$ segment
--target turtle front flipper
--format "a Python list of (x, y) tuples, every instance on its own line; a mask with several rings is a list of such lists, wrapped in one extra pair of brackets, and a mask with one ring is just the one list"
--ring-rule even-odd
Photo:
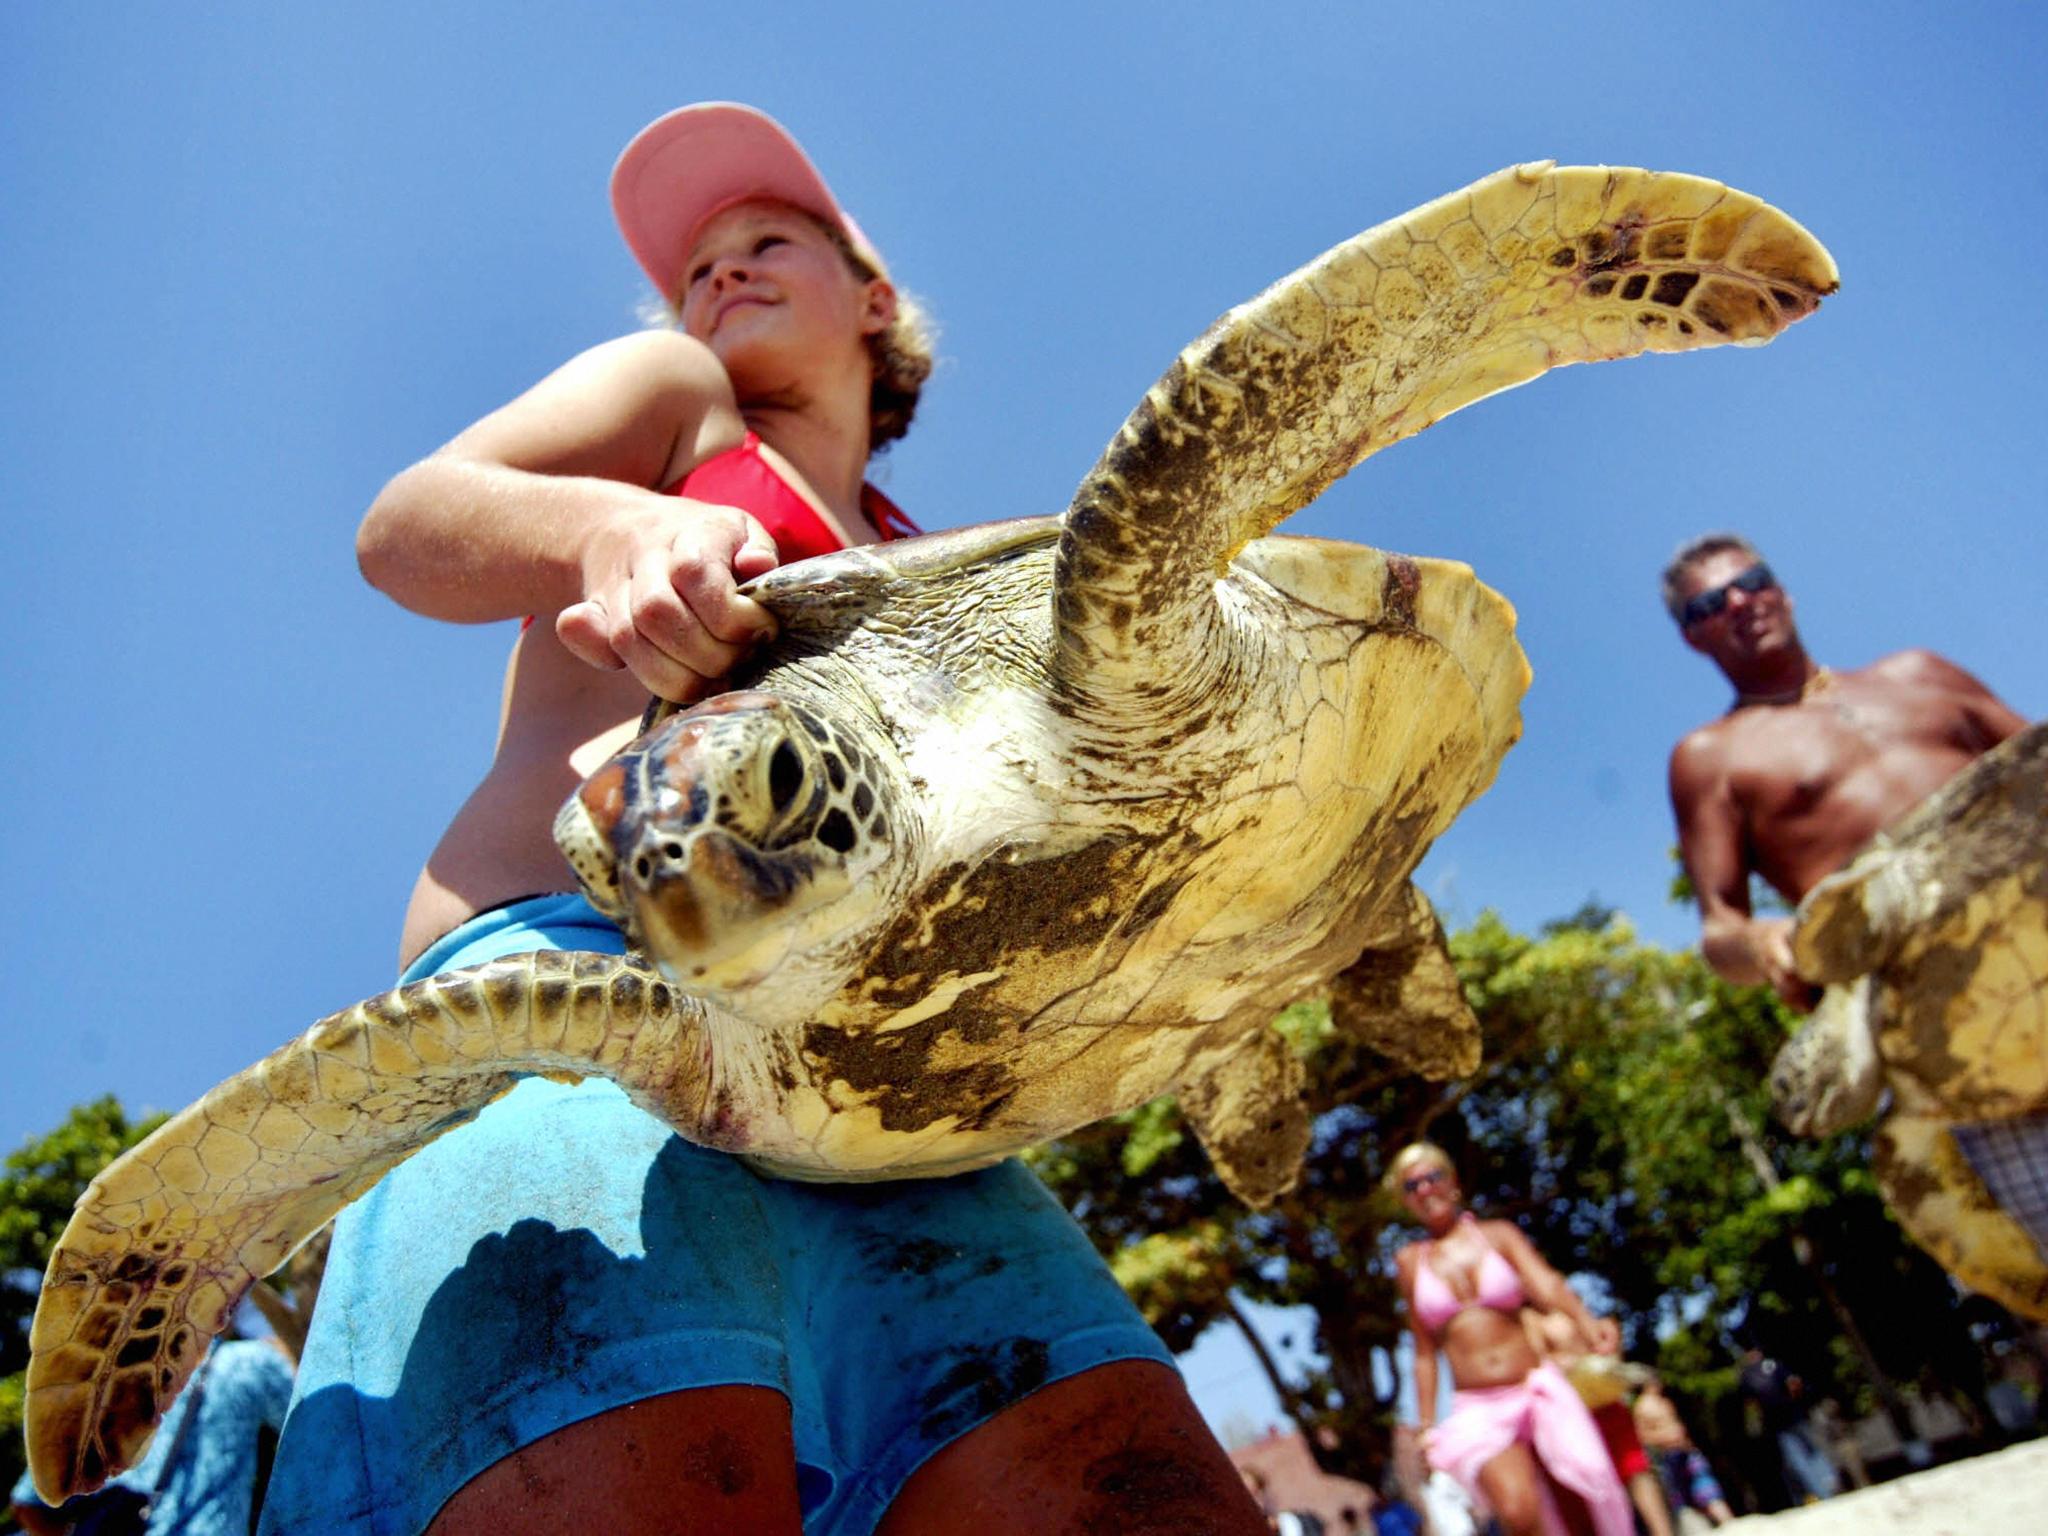
[(1440, 923), (1428, 899), (1410, 883), (1402, 886), (1361, 956), (1331, 981), (1331, 1019), (1338, 1030), (1403, 1069), (1434, 1081), (1466, 1076), (1477, 1070), (1481, 1057), (1480, 1026), (1465, 996)]
[(1928, 922), (1940, 893), (1924, 849), (1900, 849), (1881, 836), (1852, 862), (1819, 881), (1801, 901), (1791, 939), (1794, 967), (1802, 978), (1820, 985), (1845, 983), (1873, 972), (1891, 961), (1919, 928)]
[(1471, 403), (1563, 364), (1768, 340), (1813, 310), (1839, 282), (1832, 258), (1799, 224), (1750, 195), (1686, 174), (1540, 163), (1510, 168), (1355, 237), (1224, 316), (1155, 383), (1082, 484), (1065, 519), (1055, 589), (1061, 664), (1070, 685), (1111, 698), (1156, 687), (1160, 656), (1200, 647), (1214, 580), (1248, 542), (1265, 534), (1365, 457)]
[(1877, 1043), (1869, 979), (1829, 986), (1811, 1015), (1776, 1055), (1768, 1080), (1775, 1115), (1797, 1136), (1827, 1137), (1870, 1118), (1879, 1108), (1885, 1088), (1884, 1064)]
[(630, 957), (538, 952), (417, 982), (332, 1015), (263, 1061), (214, 1089), (105, 1169), (88, 1187), (50, 1259), (31, 1333), (25, 1411), (28, 1452), (38, 1494), (53, 1505), (102, 1483), (140, 1458), (157, 1423), (245, 1292), (392, 1167), (444, 1132), (471, 1119), (525, 1073), (614, 1077), (643, 1105), (685, 1128), (701, 1115), (707, 1097), (698, 1005)]
[(1847, 866), (1817, 883), (1801, 902), (1793, 939), (1794, 960), (1802, 975), (1818, 982), (1833, 982), (1887, 967), (1915, 965), (1930, 949), (1976, 943), (1995, 926), (2018, 922), (2036, 930), (2048, 883), (2048, 721), (2037, 722), (1983, 753), (1884, 831)]

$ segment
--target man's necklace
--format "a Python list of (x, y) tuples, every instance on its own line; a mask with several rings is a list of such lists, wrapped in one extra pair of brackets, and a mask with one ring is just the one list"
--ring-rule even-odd
[(1737, 692), (1736, 707), (1755, 705), (1783, 705), (1805, 702), (1828, 691), (1836, 682), (1836, 674), (1828, 666), (1821, 666), (1797, 688), (1769, 693)]

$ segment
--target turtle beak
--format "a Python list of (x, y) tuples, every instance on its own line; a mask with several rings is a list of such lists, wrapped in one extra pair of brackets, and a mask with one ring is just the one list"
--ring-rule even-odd
[[(585, 782), (557, 819), (557, 840), (595, 904), (619, 921), (631, 940), (678, 984), (698, 993), (730, 992), (757, 985), (790, 959), (837, 932), (850, 913), (838, 907), (886, 848), (886, 825), (874, 809), (875, 794), (860, 774), (872, 770), (809, 711), (772, 695), (732, 692), (664, 721)], [(855, 829), (854, 810), (868, 817), (868, 825)]]
[(612, 836), (625, 808), (626, 767), (615, 757), (593, 775), (562, 805), (553, 826), (553, 837), (595, 908), (631, 934), (631, 915), (621, 887)]

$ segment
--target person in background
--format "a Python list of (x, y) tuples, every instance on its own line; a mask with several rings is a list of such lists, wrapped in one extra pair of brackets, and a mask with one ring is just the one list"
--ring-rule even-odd
[(1562, 1369), (1591, 1411), (1616, 1473), (1623, 1483), (1648, 1536), (1673, 1536), (1671, 1513), (1660, 1481), (1638, 1436), (1626, 1396), (1628, 1380), (1618, 1356), (1596, 1350), (1575, 1321), (1561, 1312), (1547, 1313), (1527, 1308), (1523, 1317), (1537, 1351)]
[[(1386, 1184), (1428, 1236), (1397, 1251), (1397, 1276), (1415, 1349), (1415, 1385), (1420, 1437), (1429, 1465), (1449, 1473), (1493, 1512), (1510, 1536), (1569, 1531), (1632, 1536), (1630, 1506), (1588, 1409), (1560, 1371), (1536, 1353), (1519, 1317), (1525, 1304), (1567, 1313), (1605, 1353), (1619, 1351), (1618, 1328), (1592, 1317), (1575, 1293), (1511, 1222), (1479, 1220), (1468, 1211), (1447, 1153), (1426, 1141), (1403, 1149), (1390, 1161)], [(1440, 1360), (1449, 1366), (1456, 1386), (1449, 1416), (1437, 1421)]]
[(1738, 1375), (1740, 1388), (1758, 1411), (1762, 1428), (1776, 1449), (1785, 1489), (1794, 1506), (1831, 1498), (1840, 1490), (1837, 1469), (1817, 1440), (1810, 1425), (1803, 1379), (1752, 1345), (1746, 1348)]
[(1860, 668), (1839, 671), (1819, 664), (1805, 648), (1786, 592), (1754, 546), (1736, 534), (1718, 533), (1692, 540), (1675, 554), (1662, 576), (1661, 594), (1686, 646), (1712, 660), (1736, 691), (1727, 712), (1681, 739), (1670, 757), (1670, 791), (1683, 859), (1700, 903), (1703, 956), (1720, 975), (1737, 984), (1768, 983), (1795, 1009), (1810, 1008), (1816, 992), (1792, 967), (1789, 916), (1760, 916), (1751, 911), (1750, 878), (1755, 873), (1794, 905), (1822, 878), (1843, 865), (1879, 831), (1986, 751), (2024, 728), (2026, 722), (1966, 671), (1928, 650), (1904, 650)]
[[(1423, 1520), (1419, 1511), (1405, 1497), (1398, 1474), (1390, 1465), (1382, 1476), (1378, 1497), (1369, 1509), (1368, 1517), (1373, 1536), (1422, 1536)], [(1360, 1520), (1352, 1528), (1361, 1531), (1365, 1530), (1365, 1520)], [(1439, 1536), (1454, 1536), (1454, 1533), (1439, 1533)], [(1353, 1512), (1347, 1508), (1347, 1516)]]
[(1704, 1454), (1694, 1444), (1672, 1400), (1665, 1394), (1661, 1380), (1653, 1373), (1644, 1381), (1631, 1407), (1638, 1435), (1656, 1461), (1667, 1494), (1674, 1507), (1696, 1509), (1714, 1525), (1728, 1524), (1735, 1516)]
[[(1855, 669), (1823, 666), (1805, 647), (1788, 593), (1754, 546), (1734, 533), (1698, 537), (1677, 551), (1661, 576), (1661, 594), (1685, 644), (1714, 663), (1735, 691), (1726, 713), (1687, 734), (1671, 752), (1668, 783), (1681, 854), (1700, 907), (1702, 956), (1721, 977), (1736, 984), (1768, 983), (1789, 1007), (1813, 1009), (1821, 990), (1795, 971), (1792, 940), (1796, 917), (1752, 912), (1751, 877), (1759, 876), (1794, 907), (1887, 828), (1995, 747), (2027, 729), (2026, 721), (1971, 674), (1930, 650), (1902, 650)], [(1997, 1119), (1958, 1111), (1952, 1139), (1999, 1210), (2025, 1229), (2048, 1264), (2048, 1113), (2037, 1106)], [(1805, 1045), (1841, 1053), (1874, 1081), (1880, 1067), (1868, 1019), (1850, 1030), (1847, 1012), (1829, 1021), (1816, 1017)], [(1939, 962), (1924, 972), (1933, 995), (1945, 998), (1953, 986)], [(2039, 956), (2021, 959), (2037, 987), (2048, 984)], [(1819, 1133), (1839, 1126), (1794, 1126)]]

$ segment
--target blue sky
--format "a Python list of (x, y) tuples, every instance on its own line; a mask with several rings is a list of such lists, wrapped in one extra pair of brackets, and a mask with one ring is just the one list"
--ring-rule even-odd
[(7, 753), (0, 774), (10, 984), (0, 1008), (0, 1145), (13, 1146), (95, 1091), (172, 1108), (391, 975), (399, 914), (419, 862), (489, 752), (506, 629), (453, 629), (407, 616), (358, 581), (352, 529), (383, 480), (580, 348), (633, 327), (643, 282), (611, 225), (603, 187), (617, 149), (648, 118), (693, 98), (748, 99), (787, 121), (943, 328), (941, 368), (883, 483), (930, 527), (1056, 510), (1149, 381), (1216, 314), (1345, 236), (1509, 163), (1543, 156), (1705, 173), (1775, 201), (1826, 241), (1842, 266), (1843, 292), (1772, 348), (1571, 369), (1484, 404), (1373, 460), (1289, 526), (1468, 562), (1516, 603), (1535, 672), (1522, 745), (1424, 868), (1453, 922), (1493, 905), (1528, 926), (1600, 897), (1666, 943), (1690, 942), (1691, 918), (1669, 905), (1664, 759), (1675, 737), (1725, 704), (1719, 678), (1677, 643), (1654, 598), (1654, 573), (1679, 540), (1711, 526), (1748, 529), (1793, 590), (1814, 652), (1840, 666), (1920, 643), (1969, 665), (2029, 718), (2048, 713), (2037, 604), (2047, 559), (2039, 365), (2048, 223), (2043, 12), (2017, 5), (1608, 8), (1376, 5), (713, 6), (520, 3), (155, 6), (0, 6), (0, 502), (11, 555), (0, 578)]

